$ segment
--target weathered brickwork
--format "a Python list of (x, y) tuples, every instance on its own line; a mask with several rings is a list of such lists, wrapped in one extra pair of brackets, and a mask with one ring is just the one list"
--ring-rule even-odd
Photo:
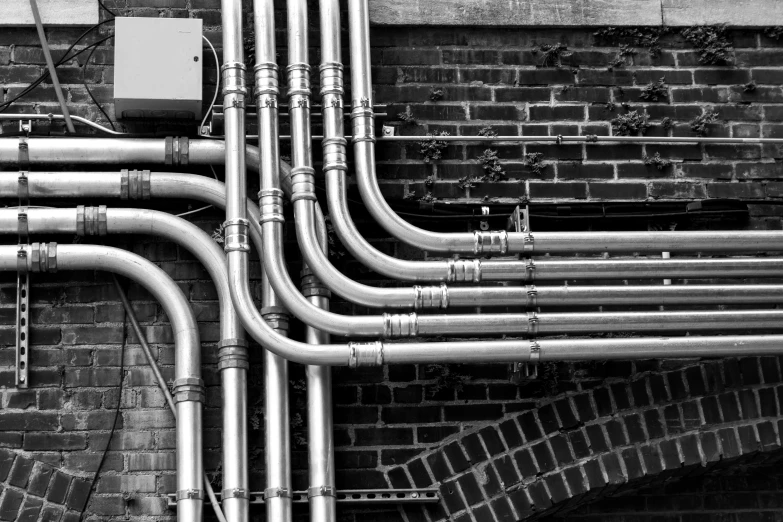
[[(651, 361), (544, 365), (539, 380), (511, 383), (509, 365), (397, 366), (359, 370), (335, 369), (335, 433), (338, 488), (438, 487), (445, 499), (439, 508), (399, 510), (395, 508), (340, 509), (341, 520), (485, 522), (552, 517), (597, 520), (642, 520), (642, 511), (657, 520), (769, 520), (781, 517), (779, 474), (766, 469), (780, 458), (781, 364), (775, 357), (719, 361)], [(729, 30), (732, 58), (728, 65), (702, 65), (695, 47), (676, 31), (661, 37), (658, 57), (632, 39), (597, 39), (593, 29), (374, 28), (372, 32), (375, 103), (388, 105), (381, 123), (394, 126), (398, 134), (421, 136), (434, 133), (473, 136), (489, 125), (498, 135), (611, 135), (613, 120), (633, 112), (649, 115), (646, 136), (696, 136), (690, 122), (715, 110), (716, 122), (704, 124), (709, 137), (783, 137), (783, 43), (763, 30)], [(86, 512), (95, 520), (174, 520), (163, 495), (175, 491), (174, 423), (106, 273), (34, 274), (32, 288), (31, 389), (13, 389), (15, 274), (0, 274), (0, 520), (77, 520), (106, 446), (118, 403), (121, 415)], [(750, 219), (732, 223), (730, 228), (781, 229), (781, 147), (756, 145), (701, 145), (453, 143), (442, 149), (442, 158), (425, 163), (419, 142), (377, 144), (378, 171), (383, 191), (394, 205), (412, 209), (441, 201), (466, 204), (562, 204), (732, 199), (749, 203)], [(97, 239), (129, 249), (156, 262), (175, 279), (191, 301), (200, 324), (206, 395), (204, 442), (208, 472), (220, 489), (220, 388), (216, 367), (217, 297), (204, 269), (187, 252), (169, 243), (140, 237)], [(85, 73), (86, 52), (58, 69), (72, 113), (107, 124), (82, 87), (82, 75), (112, 119), (113, 53), (109, 42), (95, 52)], [(34, 30), (6, 29), (0, 32), (0, 103), (11, 99), (46, 69)], [(206, 36), (221, 50), (219, 0), (125, 0), (115, 3), (123, 15), (203, 18)], [(173, 352), (168, 320), (148, 294), (131, 283), (129, 295), (167, 380), (173, 377)], [(263, 490), (263, 384), (260, 352), (254, 347), (251, 359), (249, 414), (253, 490)], [(302, 367), (291, 369), (294, 489), (306, 489), (305, 393)], [(350, 207), (362, 232), (382, 251), (409, 259), (426, 255), (393, 241), (357, 205)], [(51, 85), (46, 83), (6, 112), (60, 112)], [(342, 270), (368, 284), (380, 284), (377, 275), (359, 266), (337, 243), (332, 258)], [(56, 61), (83, 30), (60, 28), (47, 31)], [(195, 125), (130, 123), (126, 128), (195, 137)], [(505, 174), (496, 182), (477, 180), (486, 173), (478, 156), (492, 148)], [(210, 210), (186, 217), (211, 233), (223, 217)], [(287, 228), (286, 256), (295, 276), (300, 260), (292, 226)], [(195, 203), (151, 201), (151, 206), (176, 213), (198, 208)], [(205, 98), (210, 98), (216, 77), (209, 53), (205, 53)], [(465, 230), (463, 219), (420, 224), (442, 230)], [(665, 77), (658, 101), (641, 99), (646, 88)], [(369, 311), (335, 299), (331, 309), (347, 314)], [(62, 134), (61, 123), (36, 125), (34, 134)], [(108, 22), (82, 42), (92, 43), (112, 32)], [(16, 135), (19, 124), (2, 122), (3, 135)], [(318, 61), (316, 29), (311, 34), (313, 65)], [(542, 45), (566, 46), (552, 59)], [(646, 231), (648, 223), (640, 221), (619, 226)], [(303, 338), (302, 324), (292, 322), (292, 337)], [(701, 227), (724, 228), (727, 224), (707, 221)], [(250, 267), (258, 286), (258, 259)], [(592, 227), (587, 219), (573, 227)]]

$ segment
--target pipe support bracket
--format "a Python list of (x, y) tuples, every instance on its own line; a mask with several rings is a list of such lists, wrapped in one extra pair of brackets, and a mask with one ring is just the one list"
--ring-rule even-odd
[(178, 490), (176, 494), (176, 501), (187, 500), (203, 500), (204, 496), (203, 494), (203, 490), (199, 489), (186, 489), (182, 490)]
[(307, 491), (307, 497), (311, 498), (319, 496), (323, 496), (336, 497), (336, 490), (334, 486), (323, 485), (317, 486), (309, 487)]
[(242, 488), (232, 488), (230, 489), (223, 489), (221, 493), (223, 499), (235, 498), (244, 499), (250, 499), (250, 493), (246, 489)]
[(263, 495), (265, 500), (272, 498), (291, 498), (291, 491), (286, 488), (276, 487), (272, 487), (264, 490)]

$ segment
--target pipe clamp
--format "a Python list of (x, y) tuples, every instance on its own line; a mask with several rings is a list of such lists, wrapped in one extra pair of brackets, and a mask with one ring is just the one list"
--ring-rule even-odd
[(202, 378), (188, 377), (175, 380), (173, 384), (172, 394), (176, 403), (189, 401), (190, 402), (204, 402), (205, 394), (205, 388)]
[(19, 171), (19, 174), (17, 184), (17, 195), (20, 203), (26, 204), (29, 199), (29, 184), (28, 171)]
[(223, 224), (225, 237), (224, 250), (226, 252), (236, 251), (249, 252), (250, 248), (248, 232), (249, 226), (249, 220), (242, 218), (236, 218), (225, 221)]
[(525, 281), (532, 283), (535, 279), (535, 263), (533, 259), (528, 259), (525, 265)]
[(178, 490), (176, 494), (176, 501), (187, 500), (203, 500), (203, 490), (199, 489), (185, 489), (183, 490)]
[(353, 342), (348, 342), (349, 352), (349, 367), (354, 368), (362, 366), (380, 366), (384, 364), (383, 348), (383, 344), (378, 341), (365, 343)]
[(20, 206), (18, 212), (18, 234), (20, 243), (28, 243), (29, 233), (29, 220), (27, 212), (28, 208), (25, 206)]
[(223, 500), (231, 498), (248, 499), (250, 498), (250, 494), (246, 489), (242, 488), (232, 488), (228, 489), (222, 489), (222, 498)]
[(28, 259), (27, 246), (19, 244), (17, 254), (17, 270), (20, 274), (24, 275), (28, 273)]
[(528, 312), (528, 334), (534, 336), (538, 334), (539, 324), (539, 319), (536, 312)]
[(536, 341), (531, 341), (529, 349), (529, 363), (534, 364), (538, 364), (540, 360), (541, 350), (539, 343)]
[(309, 487), (307, 491), (307, 497), (310, 498), (320, 496), (325, 496), (336, 497), (336, 490), (333, 486), (323, 485), (321, 486), (317, 486)]
[(527, 306), (529, 308), (537, 308), (537, 289), (534, 284), (527, 287), (527, 297), (528, 295)]
[(283, 498), (291, 498), (291, 492), (288, 488), (272, 487), (264, 490), (263, 495), (265, 500), (278, 497)]

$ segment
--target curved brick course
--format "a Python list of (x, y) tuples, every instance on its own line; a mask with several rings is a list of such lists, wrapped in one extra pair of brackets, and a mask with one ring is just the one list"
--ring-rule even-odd
[(710, 362), (667, 373), (649, 374), (638, 379), (557, 397), (542, 403), (537, 410), (509, 415), (498, 422), (465, 432), (432, 450), (386, 473), (391, 487), (439, 487), (444, 502), (423, 512), (409, 510), (409, 520), (456, 521), (472, 520), (507, 522), (536, 519), (553, 513), (564, 514), (596, 499), (627, 492), (668, 479), (696, 475), (736, 463), (767, 464), (780, 459), (780, 435), (783, 423), (777, 420), (783, 396), (778, 358), (764, 357)]

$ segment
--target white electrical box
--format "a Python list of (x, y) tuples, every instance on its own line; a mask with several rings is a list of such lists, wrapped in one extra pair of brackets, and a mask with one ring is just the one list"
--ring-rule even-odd
[(115, 111), (117, 118), (144, 118), (194, 120), (202, 117), (202, 19), (193, 19), (116, 17), (115, 22), (115, 46), (114, 85)]

